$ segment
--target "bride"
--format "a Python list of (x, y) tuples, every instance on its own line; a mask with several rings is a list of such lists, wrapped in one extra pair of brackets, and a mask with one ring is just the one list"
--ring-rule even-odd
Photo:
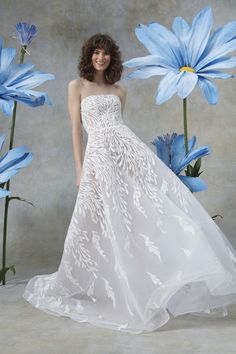
[[(72, 125), (72, 137), (76, 176), (78, 191), (73, 212), (66, 236), (61, 260), (58, 270), (51, 274), (35, 275), (26, 286), (23, 297), (35, 307), (48, 313), (58, 316), (66, 316), (78, 322), (86, 322), (93, 325), (131, 333), (151, 332), (164, 325), (173, 316), (189, 313), (200, 316), (224, 316), (228, 314), (226, 305), (236, 303), (236, 252), (222, 231), (195, 197), (181, 181), (125, 123), (122, 116), (126, 98), (126, 89), (118, 84), (123, 70), (119, 48), (116, 43), (109, 35), (97, 33), (88, 39), (82, 47), (82, 54), (79, 64), (80, 78), (70, 81), (68, 88), (68, 108)], [(88, 135), (87, 145), (83, 158), (82, 149), (82, 125)]]
[[(82, 58), (79, 64), (79, 67), (81, 78), (70, 81), (68, 85), (68, 108), (72, 123), (72, 136), (74, 157), (76, 174), (77, 178), (76, 183), (77, 187), (79, 187), (81, 176), (83, 156), (82, 157), (83, 144), (83, 140), (80, 113), (80, 104), (82, 100), (88, 96), (96, 94), (115, 94), (120, 98), (122, 105), (122, 114), (124, 108), (126, 97), (126, 88), (115, 83), (120, 80), (123, 68), (121, 61), (121, 54), (117, 45), (112, 39), (108, 37), (101, 38), (99, 42), (97, 40), (98, 36), (93, 36), (85, 43), (82, 49)], [(105, 45), (106, 50), (100, 46)], [(97, 41), (99, 47), (95, 47)], [(91, 51), (93, 51), (91, 56)]]

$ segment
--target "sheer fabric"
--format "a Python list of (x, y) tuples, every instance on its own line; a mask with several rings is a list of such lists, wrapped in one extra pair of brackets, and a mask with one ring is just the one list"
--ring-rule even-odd
[(203, 316), (227, 316), (227, 304), (236, 303), (236, 253), (231, 244), (221, 230), (191, 192), (180, 180), (132, 130), (123, 122), (120, 98), (114, 94), (88, 95), (81, 103), (81, 113), (83, 125), (88, 135), (88, 139), (84, 157), (81, 181), (74, 208), (64, 244), (64, 249), (58, 270), (51, 274), (37, 275), (30, 279), (24, 291), (23, 297), (35, 307), (48, 313), (58, 316), (66, 316), (78, 322), (87, 322), (93, 325), (131, 333), (151, 332), (164, 325), (170, 318), (171, 313), (174, 317), (187, 313)]

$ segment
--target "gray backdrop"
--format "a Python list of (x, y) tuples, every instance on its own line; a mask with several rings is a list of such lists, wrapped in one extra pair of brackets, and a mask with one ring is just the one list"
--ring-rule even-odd
[[(51, 271), (57, 269), (62, 255), (65, 237), (73, 210), (77, 192), (72, 149), (70, 123), (67, 107), (67, 83), (77, 77), (77, 62), (83, 41), (96, 32), (109, 33), (117, 42), (121, 49), (124, 61), (133, 57), (148, 55), (147, 51), (135, 36), (134, 30), (138, 23), (146, 23), (156, 21), (170, 28), (174, 17), (180, 15), (190, 22), (195, 14), (205, 6), (212, 5), (214, 17), (214, 29), (236, 18), (236, 0), (201, 0), (158, 0), (135, 1), (131, 0), (105, 0), (101, 1), (93, 0), (45, 0), (29, 1), (0, 0), (0, 34), (4, 41), (4, 46), (18, 46), (17, 40), (10, 37), (17, 22), (22, 21), (33, 23), (38, 26), (40, 32), (29, 48), (30, 55), (26, 56), (25, 62), (35, 63), (35, 69), (56, 74), (56, 80), (50, 81), (38, 87), (39, 91), (47, 91), (56, 106), (52, 108), (46, 106), (31, 108), (18, 104), (14, 146), (26, 144), (35, 157), (31, 164), (10, 180), (12, 195), (18, 195), (34, 203), (35, 207), (19, 201), (12, 201), (9, 209), (7, 265), (16, 264), (17, 275), (31, 275), (40, 270)], [(236, 204), (236, 189), (235, 184), (236, 170), (235, 153), (236, 155), (235, 78), (227, 80), (217, 80), (220, 98), (217, 106), (210, 106), (202, 97), (200, 90), (196, 88), (188, 99), (188, 116), (189, 138), (196, 134), (198, 146), (209, 145), (212, 150), (212, 154), (202, 159), (202, 176), (209, 186), (208, 190), (194, 194), (212, 216), (218, 212), (224, 217), (216, 221), (236, 248), (235, 216)], [(154, 152), (156, 148), (150, 143), (156, 136), (169, 132), (183, 133), (182, 110), (182, 101), (176, 96), (160, 106), (155, 105), (154, 100), (156, 90), (161, 77), (153, 77), (147, 80), (123, 80), (129, 70), (125, 69), (121, 83), (126, 86), (128, 91), (126, 105), (123, 116), (125, 122)], [(1, 114), (0, 119), (1, 126), (0, 133), (9, 133), (10, 119)], [(0, 206), (2, 235), (3, 199)], [(84, 150), (87, 142), (87, 136), (84, 130)], [(8, 149), (9, 139), (3, 148)], [(14, 277), (8, 273), (7, 279)]]

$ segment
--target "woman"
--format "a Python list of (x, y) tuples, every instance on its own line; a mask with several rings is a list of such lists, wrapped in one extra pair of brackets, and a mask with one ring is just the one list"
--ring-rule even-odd
[[(67, 316), (79, 322), (87, 322), (94, 325), (132, 333), (150, 332), (164, 325), (169, 319), (171, 313), (174, 317), (187, 313), (204, 316), (227, 316), (226, 305), (236, 303), (236, 252), (223, 233), (189, 190), (180, 180), (124, 122), (122, 116), (125, 102), (126, 92), (124, 88), (116, 83), (121, 78), (122, 70), (121, 55), (115, 41), (108, 35), (98, 33), (87, 40), (82, 49), (82, 55), (79, 66), (80, 78), (69, 83), (68, 92), (68, 105), (72, 126), (72, 136), (76, 175), (76, 183), (79, 188), (73, 213), (65, 240), (63, 254), (58, 271), (54, 273), (34, 276), (27, 284), (23, 297), (36, 307), (46, 312), (60, 316)], [(88, 140), (83, 160), (82, 157), (82, 124), (88, 135)]]
[[(114, 41), (107, 36), (103, 37), (98, 35), (95, 35), (88, 40), (84, 45), (82, 49), (82, 58), (79, 64), (79, 68), (81, 79), (76, 79), (69, 82), (68, 89), (68, 108), (72, 123), (72, 136), (74, 157), (77, 180), (75, 184), (79, 187), (81, 176), (83, 155), (82, 157), (83, 143), (80, 113), (80, 104), (82, 100), (88, 96), (98, 93), (111, 94), (115, 94), (120, 98), (122, 105), (122, 114), (123, 112), (126, 96), (126, 89), (114, 83), (120, 80), (123, 69), (121, 61), (121, 55), (118, 47)], [(93, 42), (96, 43), (99, 37), (99, 43), (97, 44), (107, 46), (106, 50), (98, 47), (93, 50)], [(111, 49), (112, 51), (112, 60), (111, 57)], [(91, 57), (91, 49), (93, 52)]]

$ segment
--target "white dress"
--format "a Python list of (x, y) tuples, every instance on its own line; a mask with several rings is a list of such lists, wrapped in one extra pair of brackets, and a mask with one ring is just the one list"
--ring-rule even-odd
[(81, 113), (83, 125), (88, 135), (88, 139), (84, 157), (81, 180), (72, 216), (66, 237), (61, 261), (58, 270), (51, 274), (37, 275), (30, 279), (22, 296), (35, 307), (48, 313), (58, 316), (65, 316), (79, 322), (87, 322), (93, 325), (131, 333), (151, 332), (164, 325), (170, 318), (171, 313), (174, 317), (187, 313), (203, 316), (223, 317), (228, 314), (226, 306), (236, 302), (236, 252), (221, 230), (191, 192), (181, 181), (157, 156), (123, 121), (119, 96), (112, 94), (88, 95), (81, 103)]

